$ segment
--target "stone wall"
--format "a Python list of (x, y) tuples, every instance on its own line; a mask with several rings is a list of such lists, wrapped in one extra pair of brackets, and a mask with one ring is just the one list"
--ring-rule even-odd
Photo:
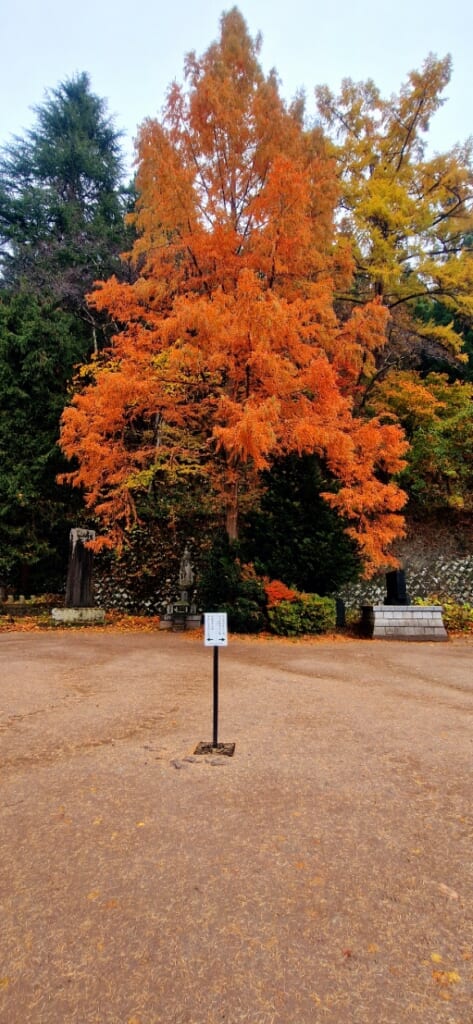
[[(420, 562), (403, 558), (403, 565), (406, 575), (407, 591), (411, 602), (417, 598), (425, 598), (432, 594), (442, 597), (450, 597), (461, 603), (473, 603), (473, 555), (463, 558), (451, 556), (432, 555), (432, 557)], [(378, 604), (383, 602), (386, 596), (386, 586), (384, 574), (346, 587), (340, 594), (348, 607), (356, 607), (366, 604)]]
[[(417, 598), (425, 598), (431, 595), (451, 598), (461, 603), (473, 603), (473, 526), (467, 521), (453, 520), (442, 523), (435, 522), (410, 525), (408, 536), (398, 547), (396, 553), (405, 572), (408, 597), (411, 602)], [(340, 594), (349, 609), (363, 605), (383, 603), (386, 596), (385, 574), (347, 586)]]
[[(399, 546), (396, 552), (406, 573), (407, 590), (410, 601), (436, 594), (473, 604), (473, 525), (457, 519), (440, 523), (436, 520), (431, 523), (411, 524), (408, 536)], [(146, 572), (141, 564), (149, 538), (145, 535), (136, 552), (123, 559), (99, 556), (95, 561), (94, 574), (94, 591), (96, 603), (106, 608), (144, 614), (162, 614), (168, 604), (177, 600), (179, 561), (186, 538), (178, 538), (166, 547), (162, 540), (151, 545), (151, 553), (146, 550)], [(361, 581), (343, 588), (339, 595), (346, 603), (347, 608), (358, 609), (362, 604), (383, 604), (386, 594), (385, 575), (381, 574), (369, 581)], [(198, 540), (191, 537), (192, 544), (197, 558)]]

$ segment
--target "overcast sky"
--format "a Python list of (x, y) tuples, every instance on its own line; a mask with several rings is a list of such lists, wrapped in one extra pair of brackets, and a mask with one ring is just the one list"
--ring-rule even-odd
[[(88, 71), (94, 92), (106, 99), (117, 126), (125, 132), (125, 149), (130, 155), (137, 126), (145, 117), (159, 115), (169, 82), (182, 77), (183, 57), (191, 49), (201, 54), (218, 35), (220, 14), (233, 5), (219, 0), (204, 0), (204, 4), (188, 0), (142, 0), (135, 4), (125, 0), (0, 0), (2, 55), (0, 66), (0, 146), (33, 124), (32, 106), (43, 102), (45, 91), (77, 72)], [(306, 89), (308, 113), (315, 113), (314, 85), (326, 83), (336, 91), (343, 77), (350, 77), (357, 81), (372, 77), (385, 96), (397, 90), (409, 71), (420, 67), (430, 51), (442, 57), (450, 53), (453, 59), (453, 76), (446, 93), (448, 101), (435, 118), (430, 135), (433, 149), (444, 150), (473, 134), (473, 3), (469, 0), (330, 0), (320, 3), (315, 0), (243, 0), (238, 4), (253, 36), (260, 30), (263, 36), (262, 63), (265, 70), (275, 67), (280, 77), (282, 94), (291, 99), (299, 88)]]

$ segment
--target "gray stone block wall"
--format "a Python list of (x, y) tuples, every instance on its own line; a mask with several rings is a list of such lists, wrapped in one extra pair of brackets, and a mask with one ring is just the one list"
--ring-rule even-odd
[(421, 606), (376, 605), (364, 607), (362, 623), (366, 634), (376, 639), (398, 639), (422, 641), (443, 641), (449, 639), (443, 623), (441, 606)]
[[(410, 559), (407, 555), (403, 560), (403, 566), (405, 570), (407, 591), (411, 601), (417, 598), (425, 598), (436, 593), (441, 597), (449, 597), (460, 603), (473, 603), (473, 555), (459, 557), (432, 552), (422, 558), (416, 557)], [(358, 608), (365, 604), (381, 604), (386, 596), (386, 583), (384, 574), (370, 580), (347, 586), (339, 595), (345, 602), (348, 608)]]

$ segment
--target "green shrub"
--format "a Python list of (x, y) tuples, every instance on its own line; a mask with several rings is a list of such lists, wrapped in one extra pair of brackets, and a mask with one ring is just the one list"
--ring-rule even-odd
[(333, 599), (312, 594), (302, 594), (294, 600), (283, 600), (276, 606), (268, 610), (271, 631), (277, 635), (288, 636), (296, 636), (306, 634), (319, 634), (333, 629), (335, 625), (335, 603)]
[(238, 595), (241, 581), (241, 567), (238, 561), (238, 553), (236, 547), (231, 545), (224, 533), (217, 533), (210, 548), (201, 560), (200, 569), (197, 581), (197, 596), (198, 602), (204, 611), (224, 610), (223, 605), (234, 601)]
[(448, 599), (443, 602), (443, 621), (448, 631), (469, 632), (473, 632), (473, 606), (468, 603), (459, 604), (452, 600)]
[(442, 615), (445, 627), (450, 632), (473, 632), (473, 606), (469, 603), (460, 603), (449, 597), (442, 597), (436, 594), (432, 594), (425, 598), (416, 598), (413, 603), (420, 606), (437, 605), (441, 605), (443, 610)]
[(301, 614), (300, 601), (293, 601), (283, 600), (276, 606), (268, 610), (268, 615), (271, 631), (277, 635), (288, 636), (295, 636), (302, 633), (301, 622)]
[(255, 633), (265, 629), (267, 625), (265, 615), (266, 597), (263, 580), (258, 578), (252, 566), (242, 566), (239, 556), (239, 549), (237, 543), (230, 543), (225, 535), (216, 535), (212, 546), (202, 561), (201, 570), (197, 585), (198, 601), (204, 611), (222, 611), (227, 613), (229, 630), (238, 633)]
[(240, 633), (258, 633), (265, 629), (266, 625), (265, 617), (261, 608), (256, 602), (243, 597), (239, 597), (232, 603), (221, 605), (217, 610), (227, 612), (228, 618), (228, 627), (231, 632)]

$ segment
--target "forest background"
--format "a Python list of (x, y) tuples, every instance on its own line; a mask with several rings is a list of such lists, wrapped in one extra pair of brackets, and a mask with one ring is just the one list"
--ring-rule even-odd
[(317, 118), (308, 119), (301, 94), (288, 104), (281, 97), (276, 74), (262, 72), (259, 40), (251, 38), (242, 15), (235, 9), (222, 16), (219, 39), (201, 56), (187, 55), (184, 87), (172, 86), (162, 118), (146, 120), (139, 131), (137, 177), (125, 185), (120, 135), (85, 73), (75, 75), (51, 90), (36, 112), (34, 127), (3, 149), (0, 164), (1, 302), (0, 315), (0, 572), (9, 586), (25, 593), (59, 590), (63, 587), (68, 531), (73, 524), (93, 526), (112, 547), (103, 564), (145, 606), (153, 589), (169, 600), (183, 543), (190, 543), (202, 580), (201, 600), (223, 601), (240, 586), (243, 565), (247, 599), (256, 576), (321, 594), (333, 593), (358, 574), (389, 566), (405, 521), (446, 521), (461, 530), (472, 509), (472, 190), (471, 141), (432, 156), (427, 147), (431, 120), (441, 107), (451, 73), (451, 58), (428, 56), (420, 69), (410, 73), (396, 95), (383, 98), (374, 83), (343, 80), (338, 96), (326, 87), (316, 88)]

